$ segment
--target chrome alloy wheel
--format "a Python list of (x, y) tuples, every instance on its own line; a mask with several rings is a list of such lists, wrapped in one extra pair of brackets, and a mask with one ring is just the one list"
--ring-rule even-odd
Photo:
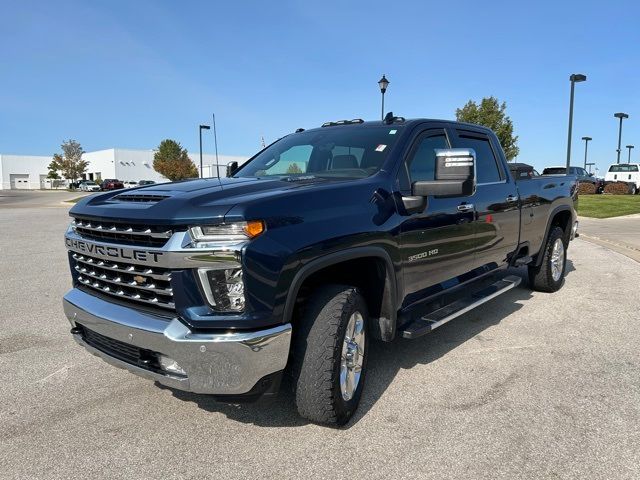
[(360, 380), (365, 351), (365, 328), (363, 316), (360, 312), (356, 311), (350, 317), (346, 330), (342, 348), (340, 372), (340, 385), (342, 396), (345, 401), (349, 401), (354, 396)]
[(561, 278), (564, 268), (564, 260), (565, 262), (564, 253), (564, 245), (561, 238), (557, 238), (554, 242), (550, 260), (551, 266), (551, 272), (553, 280), (556, 282)]

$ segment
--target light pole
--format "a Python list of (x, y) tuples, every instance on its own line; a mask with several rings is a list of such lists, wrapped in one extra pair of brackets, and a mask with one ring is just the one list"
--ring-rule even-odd
[(581, 139), (585, 141), (585, 145), (584, 164), (584, 168), (586, 171), (587, 165), (587, 158), (588, 142), (592, 140), (592, 138), (587, 136), (585, 136)]
[(627, 145), (626, 147), (628, 150), (628, 164), (630, 163), (631, 151), (634, 147), (634, 145)]
[(572, 135), (573, 108), (574, 98), (574, 89), (575, 83), (586, 81), (587, 77), (583, 74), (571, 74), (570, 77), (571, 86), (570, 95), (569, 123), (568, 130), (567, 158), (566, 163), (566, 174), (569, 175), (570, 171), (571, 143)]
[(385, 75), (383, 74), (382, 78), (378, 81), (378, 85), (379, 85), (382, 97), (381, 119), (384, 120), (384, 96), (390, 82), (386, 79)]
[(625, 113), (620, 112), (614, 114), (614, 118), (619, 118), (619, 135), (618, 139), (617, 156), (617, 164), (621, 163), (620, 162), (621, 146), (621, 139), (622, 123), (623, 119), (628, 118), (629, 118), (629, 115)]
[(200, 178), (203, 178), (203, 163), (202, 144), (202, 131), (203, 129), (208, 130), (210, 129), (210, 126), (206, 125), (200, 125), (199, 128), (199, 137), (200, 157)]

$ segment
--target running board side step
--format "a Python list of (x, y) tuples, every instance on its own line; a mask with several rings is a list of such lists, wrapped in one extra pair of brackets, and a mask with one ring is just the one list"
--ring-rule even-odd
[(409, 339), (417, 338), (428, 333), (442, 325), (485, 303), (494, 298), (518, 286), (521, 282), (521, 277), (510, 275), (469, 296), (462, 298), (431, 312), (424, 316), (409, 323), (402, 331), (402, 337)]

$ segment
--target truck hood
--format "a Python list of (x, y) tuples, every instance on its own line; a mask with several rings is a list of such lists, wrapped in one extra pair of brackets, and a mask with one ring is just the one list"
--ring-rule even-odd
[(217, 223), (223, 220), (225, 214), (234, 206), (248, 199), (254, 200), (258, 197), (280, 195), (295, 189), (315, 189), (318, 185), (336, 182), (342, 183), (346, 179), (313, 179), (290, 181), (285, 179), (245, 178), (211, 178), (152, 185), (89, 196), (78, 202), (70, 211), (70, 215), (98, 219), (109, 219), (163, 225), (177, 225), (201, 221), (205, 223)]

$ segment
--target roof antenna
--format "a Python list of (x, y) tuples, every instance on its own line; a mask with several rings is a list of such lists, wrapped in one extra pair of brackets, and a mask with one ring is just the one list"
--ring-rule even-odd
[(216, 164), (216, 169), (220, 187), (221, 187), (222, 190), (222, 184), (220, 176), (219, 167), (218, 155), (217, 138), (216, 128), (215, 113), (213, 113), (212, 116), (213, 121), (214, 139), (215, 150)]

